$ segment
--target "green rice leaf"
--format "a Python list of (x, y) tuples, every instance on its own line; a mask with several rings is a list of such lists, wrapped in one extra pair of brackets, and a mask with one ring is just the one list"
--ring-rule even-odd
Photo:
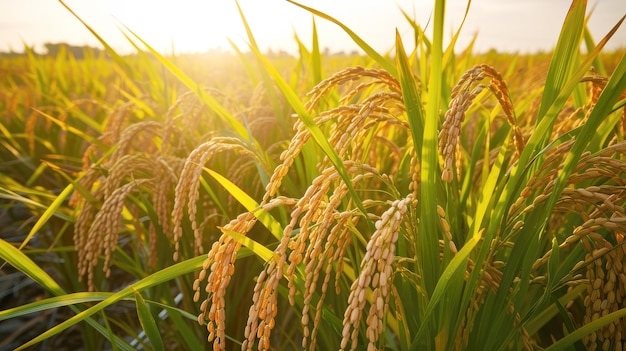
[(0, 258), (1, 258), (24, 274), (28, 276), (47, 290), (51, 292), (55, 295), (62, 295), (66, 293), (57, 282), (40, 267), (21, 251), (4, 240), (0, 238)]
[(219, 183), (241, 204), (249, 211), (253, 213), (262, 224), (272, 233), (274, 237), (278, 239), (282, 238), (283, 229), (281, 225), (270, 213), (266, 211), (253, 199), (244, 191), (242, 190), (229, 180), (220, 174), (208, 168), (203, 169)]
[(398, 75), (406, 108), (407, 118), (410, 126), (413, 143), (418, 159), (421, 155), (424, 126), (424, 115), (420, 96), (413, 76), (413, 72), (404, 48), (399, 32), (396, 30), (396, 60), (398, 68)]
[(574, 71), (576, 62), (573, 58), (578, 57), (582, 36), (582, 30), (584, 27), (585, 12), (587, 0), (574, 0), (567, 14), (557, 43), (546, 79), (543, 96), (537, 117), (537, 123), (541, 122), (546, 113), (557, 97)]
[(434, 317), (435, 308), (440, 306), (439, 304), (443, 301), (448, 292), (448, 287), (452, 282), (454, 277), (458, 277), (459, 272), (463, 272), (466, 268), (467, 262), (469, 256), (480, 240), (480, 236), (473, 236), (454, 257), (450, 262), (441, 276), (432, 294), (424, 315), (423, 321), (418, 330), (413, 341), (411, 349), (415, 348), (422, 338), (428, 337), (424, 334), (428, 329), (428, 323)]
[(265, 262), (270, 262), (274, 256), (274, 253), (263, 245), (242, 234), (226, 229), (222, 227), (218, 227), (223, 233), (231, 237), (236, 241), (240, 243), (246, 247), (259, 257)]
[(350, 194), (357, 208), (361, 211), (368, 226), (373, 233), (374, 226), (371, 220), (368, 216), (363, 204), (353, 186), (347, 171), (342, 161), (319, 127), (314, 121), (313, 118), (306, 109), (304, 105), (297, 95), (266, 57), (261, 54), (257, 47), (251, 46), (250, 48), (259, 61), (263, 63), (264, 67), (277, 85), (285, 98), (298, 115), (311, 134), (318, 146), (322, 149), (341, 177), (348, 188)]
[(139, 319), (140, 323), (154, 350), (161, 351), (165, 350), (164, 344), (161, 335), (161, 333), (153, 316), (143, 297), (140, 292), (135, 292), (135, 297), (137, 312)]
[(322, 81), (322, 66), (321, 62), (322, 62), (320, 50), (319, 45), (317, 29), (315, 19), (313, 16), (312, 21), (312, 40), (311, 59), (311, 63), (313, 74), (314, 83), (317, 84)]
[(67, 199), (71, 194), (74, 188), (72, 184), (68, 184), (65, 188), (50, 205), (49, 205), (41, 216), (33, 226), (28, 234), (22, 243), (19, 248), (20, 250), (27, 245), (27, 244), (38, 231), (40, 231), (50, 218), (55, 215), (60, 208)]
[(80, 292), (78, 293), (70, 293), (37, 301), (5, 310), (0, 311), (0, 321), (18, 317), (34, 313), (56, 308), (85, 303), (102, 301), (113, 294), (108, 292)]
[(362, 39), (348, 27), (338, 20), (326, 14), (314, 9), (298, 3), (292, 0), (287, 0), (287, 1), (308, 11), (315, 15), (334, 23), (344, 30), (361, 49), (370, 57), (374, 60), (382, 67), (390, 73), (395, 76), (397, 76), (397, 72), (396, 68), (392, 65), (390, 61), (386, 59), (370, 46)]
[[(130, 297), (136, 292), (161, 284), (173, 279), (200, 269), (205, 259), (204, 254), (163, 269), (140, 280), (115, 293), (109, 297), (95, 305), (83, 311), (55, 326), (26, 343), (20, 346), (17, 350), (22, 350), (42, 341), (67, 329), (103, 310), (105, 308), (117, 302)], [(0, 255), (3, 255), (5, 250), (3, 244), (10, 246), (9, 244), (0, 239)], [(61, 291), (56, 295), (61, 295), (65, 292)], [(102, 333), (107, 333), (103, 329)]]
[(248, 142), (253, 142), (250, 131), (243, 126), (240, 122), (233, 117), (229, 111), (225, 108), (213, 97), (209, 94), (197, 83), (179, 68), (153, 48), (149, 44), (127, 27), (124, 28), (130, 33), (146, 47), (150, 53), (154, 55), (160, 63), (179, 79), (185, 86), (196, 93), (201, 100), (222, 119), (232, 127), (239, 137)]
[(132, 76), (132, 68), (128, 64), (108, 43), (90, 26), (79, 16), (66, 4), (62, 0), (58, 0), (61, 5), (67, 9), (75, 18), (79, 20), (84, 27), (96, 37), (98, 41), (102, 44), (107, 52), (113, 59), (124, 71), (126, 73)]
[[(27, 256), (19, 250), (4, 240), (0, 238), (0, 258), (4, 260), (24, 274), (28, 276), (47, 290), (63, 299), (66, 293), (55, 280)], [(117, 346), (126, 351), (133, 351), (124, 341), (115, 336), (111, 337), (108, 335), (106, 329), (90, 317), (92, 315), (86, 315), (75, 322), (69, 323), (66, 328), (82, 320), (86, 319), (89, 324), (110, 340)], [(40, 336), (20, 346), (15, 350), (21, 350), (46, 339), (65, 329), (56, 325)], [(19, 313), (19, 311), (11, 310), (5, 314), (6, 319), (14, 317), (13, 313)], [(76, 307), (71, 306), (74, 311), (79, 312)]]
[(416, 251), (422, 262), (424, 285), (429, 295), (433, 292), (441, 273), (440, 269), (439, 248), (439, 227), (437, 214), (437, 192), (439, 185), (438, 132), (440, 121), (439, 111), (441, 107), (442, 87), (443, 33), (445, 6), (445, 1), (437, 1), (435, 5), (433, 33), (433, 41), (430, 56), (430, 75), (428, 81), (428, 93), (421, 154), (420, 187), (420, 195), (419, 204), (420, 208), (419, 239), (416, 243)]
[(621, 318), (626, 317), (626, 307), (608, 314), (582, 326), (572, 333), (569, 334), (545, 349), (545, 351), (552, 351), (565, 350), (569, 346), (573, 345), (577, 341), (608, 324)]

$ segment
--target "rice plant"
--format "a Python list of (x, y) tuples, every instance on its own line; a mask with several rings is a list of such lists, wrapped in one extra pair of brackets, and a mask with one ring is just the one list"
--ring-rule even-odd
[[(444, 1), (435, 1), (431, 37), (408, 15), (416, 36), (410, 47), (397, 34), (393, 53), (381, 55), (337, 18), (297, 3), (292, 3), (315, 16), (311, 49), (296, 37), (301, 57), (284, 63), (261, 53), (241, 8), (241, 20), (248, 33), (249, 48), (232, 47), (240, 61), (226, 81), (207, 88), (189, 74), (195, 66), (182, 57), (164, 57), (127, 28), (126, 37), (141, 50), (136, 57), (122, 58), (94, 32), (114, 60), (93, 57), (80, 63), (63, 52), (53, 59), (30, 54), (28, 63), (33, 72), (19, 98), (5, 96), (3, 106), (13, 118), (1, 125), (3, 153), (22, 168), (39, 170), (25, 183), (17, 171), (2, 176), (0, 199), (5, 214), (18, 202), (33, 216), (31, 229), (15, 240), (0, 240), (0, 258), (47, 290), (45, 298), (0, 311), (0, 322), (64, 306), (63, 316), (40, 335), (11, 346), (21, 350), (51, 340), (54, 347), (78, 325), (85, 347), (125, 349), (276, 349), (507, 350), (623, 350), (626, 331), (624, 247), (626, 186), (626, 61), (622, 52), (604, 56), (602, 49), (622, 22), (596, 44), (586, 31), (586, 1), (573, 0), (552, 55), (519, 57), (473, 55), (471, 46), (455, 54), (459, 28), (448, 47), (443, 46)], [(337, 63), (320, 54), (315, 21), (323, 20), (339, 25), (365, 53), (333, 73), (326, 68)], [(98, 84), (81, 92), (72, 91), (75, 75), (50, 77), (54, 63), (70, 72), (94, 65), (108, 66), (112, 77), (101, 78), (119, 92), (115, 96)], [(59, 127), (59, 140), (46, 144), (36, 123)], [(43, 89), (52, 80), (65, 87), (53, 95)], [(59, 262), (41, 263), (45, 250), (56, 254)], [(25, 156), (43, 148), (60, 156)], [(25, 116), (31, 106), (35, 117)], [(74, 146), (64, 149), (69, 137)]]

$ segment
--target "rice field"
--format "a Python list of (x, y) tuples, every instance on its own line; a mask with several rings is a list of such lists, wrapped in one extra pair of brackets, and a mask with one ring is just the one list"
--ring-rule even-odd
[(296, 4), (315, 15), (314, 21), (330, 21), (342, 27), (362, 50), (360, 55), (322, 55), (313, 21), (313, 38), (295, 38), (300, 51), (296, 57), (261, 53), (241, 9), (241, 19), (248, 32), (249, 48), (233, 47), (233, 53), (164, 56), (128, 29), (124, 31), (138, 51), (122, 57), (85, 23), (106, 50), (85, 50), (79, 58), (62, 45), (54, 55), (39, 55), (26, 47), (25, 55), (0, 59), (0, 350), (233, 350), (626, 350), (626, 140), (626, 61), (623, 51), (602, 50), (620, 24), (596, 42), (586, 29), (587, 2), (575, 0), (563, 21), (561, 34), (551, 53), (530, 55), (496, 53), (475, 54), (472, 48), (443, 43), (445, 3), (437, 0), (429, 30), (407, 17), (415, 32), (413, 43), (389, 37), (394, 52), (380, 54), (333, 16)]

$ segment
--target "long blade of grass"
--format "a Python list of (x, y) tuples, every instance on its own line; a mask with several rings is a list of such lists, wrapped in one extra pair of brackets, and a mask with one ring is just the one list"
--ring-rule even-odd
[[(136, 291), (140, 291), (161, 284), (178, 277), (200, 269), (206, 257), (202, 255), (163, 269), (142, 279), (137, 282), (130, 285), (97, 304), (85, 310), (80, 312), (71, 318), (53, 327), (26, 343), (20, 346), (17, 350), (23, 350), (52, 336), (57, 334), (103, 310), (105, 308), (123, 299), (131, 297)], [(4, 250), (4, 246), (9, 244), (0, 240), (0, 255)], [(65, 292), (60, 291), (59, 296)]]
[(267, 71), (281, 91), (284, 97), (300, 118), (311, 134), (312, 137), (328, 158), (344, 181), (355, 204), (362, 214), (371, 231), (374, 232), (374, 225), (368, 215), (363, 204), (354, 188), (343, 162), (336, 152), (312, 117), (306, 109), (301, 101), (293, 90), (265, 56), (261, 54), (258, 47), (251, 45), (250, 48), (257, 59)]
[(545, 351), (552, 351), (565, 350), (569, 346), (573, 345), (577, 341), (608, 324), (621, 318), (626, 317), (626, 307), (608, 314), (582, 326), (575, 331), (557, 341), (545, 349)]
[(419, 240), (415, 244), (423, 271), (424, 285), (428, 294), (432, 294), (437, 283), (440, 273), (439, 246), (439, 231), (437, 214), (437, 196), (439, 167), (438, 162), (438, 129), (440, 121), (439, 112), (441, 100), (443, 47), (443, 33), (445, 6), (445, 1), (437, 1), (435, 5), (433, 33), (433, 40), (430, 58), (430, 75), (428, 81), (428, 102), (426, 110), (421, 154), (420, 189), (420, 207)]
[(24, 305), (0, 311), (0, 321), (22, 316), (51, 309), (84, 303), (101, 301), (112, 295), (114, 293), (104, 292), (80, 292), (78, 293), (70, 293), (37, 301)]
[[(32, 279), (53, 294), (62, 298), (66, 293), (55, 280), (27, 256), (22, 252), (4, 240), (0, 238), (0, 258), (4, 260), (18, 270)], [(134, 350), (125, 342), (116, 336), (110, 336), (105, 328), (93, 319), (89, 317), (93, 314), (89, 314), (81, 318), (76, 323), (85, 319), (90, 325), (107, 338), (118, 347), (126, 351)], [(16, 350), (24, 349), (36, 343), (44, 340), (66, 328), (57, 330), (58, 326), (54, 326), (45, 333), (27, 343), (20, 346)], [(79, 312), (78, 307), (70, 306), (74, 312)], [(67, 327), (76, 324), (71, 322)], [(200, 265), (202, 260), (198, 260)]]
[(398, 67), (398, 76), (402, 88), (402, 92), (408, 120), (410, 126), (414, 147), (418, 158), (421, 157), (424, 123), (424, 114), (419, 93), (413, 76), (413, 72), (404, 48), (399, 32), (396, 29), (396, 63)]
[(62, 295), (66, 293), (57, 282), (48, 275), (45, 271), (18, 249), (4, 240), (0, 238), (0, 257), (8, 263), (26, 275), (46, 289), (55, 295)]
[(231, 127), (236, 132), (239, 137), (248, 142), (253, 141), (250, 131), (248, 130), (238, 121), (213, 97), (202, 89), (201, 86), (179, 68), (166, 58), (130, 29), (127, 27), (123, 27), (147, 48), (150, 53), (156, 57), (158, 61), (180, 80), (187, 88), (195, 92), (201, 100)]
[(78, 136), (92, 144), (94, 144), (102, 148), (108, 147), (100, 140), (96, 138), (89, 135), (84, 131), (72, 126), (65, 122), (58, 119), (47, 113), (46, 113), (39, 109), (33, 107), (33, 110), (37, 112), (42, 116), (56, 124), (64, 130), (66, 130)]
[(417, 48), (420, 44), (420, 42), (424, 43), (425, 47), (426, 47), (426, 51), (430, 51), (431, 43), (426, 37), (420, 25), (418, 25), (416, 21), (405, 11), (401, 8), (401, 12), (405, 18), (409, 23), (413, 29), (414, 33), (414, 43)]
[[(480, 240), (480, 236), (473, 236), (454, 257), (444, 271), (437, 283), (429, 301), (426, 311), (424, 313), (423, 321), (414, 337), (411, 349), (414, 350), (422, 339), (428, 337), (424, 333), (428, 331), (428, 323), (433, 316), (436, 307), (440, 307), (440, 302), (445, 301), (444, 297), (448, 294), (448, 287), (451, 282), (452, 278), (457, 277), (459, 272), (465, 269), (469, 256)], [(461, 294), (461, 291), (456, 292)]]
[(145, 334), (153, 347), (157, 351), (161, 351), (166, 350), (161, 336), (161, 333), (153, 316), (141, 293), (135, 291), (135, 297), (136, 307), (139, 320)]
[(42, 229), (49, 219), (56, 214), (63, 204), (71, 194), (74, 188), (72, 184), (68, 184), (65, 188), (50, 205), (49, 205), (41, 216), (33, 226), (26, 237), (23, 241), (19, 248), (20, 250), (27, 245), (27, 244), (38, 231)]
[(245, 53), (241, 51), (233, 41), (229, 37), (227, 40), (242, 64), (246, 73), (248, 77), (251, 81), (254, 87), (259, 83), (260, 79), (258, 76), (259, 74), (258, 70), (254, 68), (251, 61)]
[(584, 24), (585, 12), (587, 0), (574, 0), (567, 14), (563, 25), (560, 34), (547, 75), (540, 107), (537, 116), (537, 124), (541, 121), (575, 69), (575, 62), (572, 58), (579, 56), (579, 52)]
[(443, 55), (442, 60), (442, 64), (445, 68), (451, 63), (453, 58), (455, 54), (455, 49), (456, 43), (461, 32), (468, 15), (471, 3), (471, 0), (468, 0), (464, 14), (460, 24), (456, 29), (454, 34), (450, 40), (450, 42)]
[(278, 239), (282, 238), (283, 229), (281, 225), (270, 213), (266, 211), (253, 199), (244, 191), (242, 190), (236, 185), (220, 174), (208, 168), (202, 168), (219, 183), (242, 205), (249, 211), (253, 213), (262, 224), (271, 232), (274, 237)]
[(394, 76), (397, 76), (397, 70), (390, 61), (386, 59), (362, 39), (348, 27), (338, 20), (324, 13), (314, 9), (298, 3), (292, 0), (286, 0), (289, 2), (310, 12), (315, 15), (334, 23), (344, 30), (357, 45), (370, 57), (374, 60), (382, 67)]
[(133, 71), (129, 64), (102, 38), (99, 34), (80, 17), (62, 0), (58, 0), (61, 5), (77, 19), (78, 19), (85, 28), (91, 32), (104, 47), (107, 52), (113, 59), (124, 71), (126, 73), (131, 77)]
[(274, 252), (270, 250), (263, 245), (246, 236), (236, 232), (226, 229), (222, 227), (217, 227), (224, 233), (231, 237), (236, 241), (240, 243), (246, 247), (260, 258), (265, 262), (270, 262), (274, 256)]
[(312, 21), (312, 38), (311, 61), (312, 70), (313, 72), (314, 84), (317, 84), (322, 81), (322, 66), (321, 62), (322, 62), (319, 44), (317, 29), (315, 19), (313, 16)]
[[(259, 61), (259, 71), (267, 92), (269, 96), (269, 100), (276, 115), (277, 116), (282, 116), (285, 114), (281, 107), (281, 105), (274, 85), (270, 76), (266, 70), (264, 70), (262, 65)], [(236, 0), (235, 3), (237, 6), (242, 22), (243, 23), (251, 46), (258, 48), (257, 43), (240, 6), (238, 1)]]

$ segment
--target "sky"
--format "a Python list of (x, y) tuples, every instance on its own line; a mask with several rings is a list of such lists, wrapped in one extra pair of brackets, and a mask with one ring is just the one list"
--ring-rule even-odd
[[(162, 53), (204, 52), (210, 49), (230, 50), (229, 38), (244, 52), (247, 48), (247, 38), (234, 0), (65, 0), (66, 4), (112, 46), (121, 53), (131, 53), (135, 51), (122, 32), (126, 26)], [(561, 27), (572, 0), (473, 0), (456, 48), (464, 49), (477, 33), (474, 52), (483, 52), (493, 48), (499, 51), (527, 53), (552, 50), (557, 41)], [(22, 51), (25, 44), (43, 53), (43, 42), (64, 42), (74, 45), (100, 46), (94, 36), (57, 0), (0, 0), (0, 51)], [(427, 25), (433, 12), (434, 0), (300, 0), (299, 2), (331, 15), (349, 27), (376, 50), (384, 52), (393, 48), (396, 28), (403, 36), (406, 46), (412, 39), (413, 31), (399, 9), (404, 10), (420, 24), (432, 39), (431, 29)], [(305, 10), (284, 0), (238, 0), (261, 50), (283, 50), (293, 54), (297, 52), (296, 34), (310, 48), (313, 16)], [(626, 0), (588, 0), (587, 13), (594, 9), (588, 24), (593, 37), (598, 42), (626, 13)], [(321, 48), (327, 48), (332, 52), (358, 50), (357, 46), (337, 25), (320, 18), (315, 18)], [(447, 37), (461, 24), (467, 0), (447, 0), (445, 30)], [(626, 22), (609, 43), (608, 49), (626, 48)]]

